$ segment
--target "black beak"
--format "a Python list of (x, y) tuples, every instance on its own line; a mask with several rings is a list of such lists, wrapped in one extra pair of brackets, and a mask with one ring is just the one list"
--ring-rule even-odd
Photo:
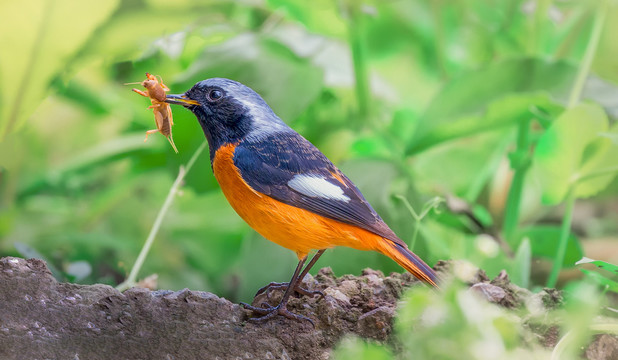
[(182, 94), (170, 94), (166, 96), (166, 102), (172, 104), (182, 105), (186, 107), (188, 107), (194, 105), (200, 105), (198, 104), (200, 103), (195, 100), (189, 99), (186, 95)]

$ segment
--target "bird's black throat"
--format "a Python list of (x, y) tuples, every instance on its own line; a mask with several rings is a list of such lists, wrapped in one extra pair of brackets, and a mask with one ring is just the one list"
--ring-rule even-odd
[(201, 126), (208, 141), (210, 154), (211, 165), (214, 160), (215, 152), (222, 146), (232, 143), (237, 143), (244, 139), (251, 129), (251, 117), (240, 104), (235, 104), (232, 100), (228, 106), (220, 107), (215, 109), (200, 107), (194, 107), (190, 110), (196, 115)]

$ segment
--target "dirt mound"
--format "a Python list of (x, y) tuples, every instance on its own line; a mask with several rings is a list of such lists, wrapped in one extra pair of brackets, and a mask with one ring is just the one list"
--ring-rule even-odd
[[(359, 276), (348, 275), (337, 278), (329, 268), (321, 269), (315, 278), (308, 276), (304, 285), (311, 290), (321, 290), (325, 295), (324, 299), (304, 297), (291, 299), (287, 308), (315, 320), (315, 328), (308, 322), (298, 322), (280, 317), (257, 325), (246, 321), (250, 314), (239, 306), (210, 293), (189, 290), (171, 291), (133, 288), (121, 293), (107, 285), (80, 285), (56, 282), (42, 260), (6, 257), (0, 260), (0, 359), (50, 358), (55, 359), (231, 359), (327, 359), (333, 347), (346, 335), (351, 334), (388, 343), (392, 330), (392, 322), (398, 299), (408, 286), (423, 286), (407, 273), (384, 276), (381, 272), (367, 269)], [(482, 271), (475, 271), (470, 280), (471, 289), (490, 301), (508, 308), (516, 308), (529, 301), (535, 301), (545, 308), (560, 306), (561, 292), (549, 289), (535, 295), (510, 283), (505, 273), (490, 281)], [(618, 342), (614, 337), (601, 336), (589, 348), (590, 358), (598, 358), (599, 349)], [(558, 338), (557, 327), (538, 328), (544, 346), (554, 346)], [(258, 307), (264, 300), (274, 304), (281, 298), (282, 290), (274, 290), (268, 294), (260, 294), (252, 303)], [(436, 268), (444, 275), (452, 267), (452, 263), (442, 262)]]

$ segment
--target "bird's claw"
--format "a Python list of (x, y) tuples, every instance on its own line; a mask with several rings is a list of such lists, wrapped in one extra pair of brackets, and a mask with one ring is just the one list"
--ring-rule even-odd
[(258, 290), (255, 295), (254, 297), (256, 297), (261, 294), (265, 292), (267, 293), (267, 297), (269, 296), (268, 295), (272, 289), (281, 289), (286, 287), (290, 284), (286, 282), (281, 283), (273, 282), (271, 282)]
[(271, 304), (265, 301), (260, 303), (259, 307), (264, 309), (268, 309), (274, 307)]
[[(265, 293), (267, 299), (270, 299), (270, 291), (280, 289), (285, 289), (290, 284), (286, 282), (280, 283), (275, 282), (271, 282), (271, 283), (259, 289), (256, 293), (254, 297), (256, 297), (261, 294)], [(294, 290), (297, 294), (313, 297), (319, 295), (322, 300), (325, 296), (323, 292), (319, 290), (309, 290), (300, 286), (295, 286)]]
[(325, 296), (325, 295), (322, 291), (318, 290), (309, 290), (299, 287), (298, 287), (294, 290), (297, 292), (303, 295), (313, 297), (317, 295), (321, 298), (317, 300), (323, 299)]
[[(313, 320), (305, 316), (291, 312), (286, 307), (281, 304), (275, 306), (267, 307), (269, 308), (256, 307), (243, 302), (239, 304), (244, 308), (258, 314), (262, 316), (255, 318), (249, 318), (248, 321), (256, 323), (262, 322), (271, 318), (277, 315), (280, 315), (292, 320), (301, 321), (309, 321), (315, 329), (315, 324)], [(266, 303), (262, 303), (261, 305), (268, 304)]]

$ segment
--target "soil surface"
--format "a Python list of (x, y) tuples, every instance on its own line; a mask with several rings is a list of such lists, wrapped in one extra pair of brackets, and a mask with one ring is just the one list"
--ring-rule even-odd
[[(315, 327), (308, 321), (300, 322), (280, 317), (261, 323), (248, 322), (251, 312), (211, 293), (187, 290), (173, 291), (132, 288), (122, 293), (107, 285), (80, 285), (56, 282), (42, 260), (7, 257), (0, 259), (0, 359), (328, 359), (332, 349), (345, 335), (352, 334), (381, 342), (389, 342), (397, 301), (407, 287), (422, 286), (408, 273), (384, 276), (381, 272), (367, 269), (359, 276), (348, 275), (337, 278), (329, 268), (322, 268), (315, 277), (307, 276), (304, 286), (310, 290), (321, 290), (325, 296), (291, 298), (287, 309), (313, 319)], [(510, 283), (505, 272), (490, 281), (482, 270), (470, 273), (469, 288), (489, 301), (508, 308), (517, 308), (526, 302), (535, 301), (545, 308), (560, 306), (562, 297), (559, 291), (549, 289), (533, 294)], [(618, 358), (618, 338), (601, 334), (586, 350), (584, 356), (590, 359)], [(542, 346), (554, 347), (560, 336), (556, 325), (534, 327)], [(276, 304), (282, 296), (282, 290), (275, 289), (255, 298), (252, 305), (259, 306), (264, 302)], [(454, 263), (440, 262), (435, 268), (446, 277)]]

